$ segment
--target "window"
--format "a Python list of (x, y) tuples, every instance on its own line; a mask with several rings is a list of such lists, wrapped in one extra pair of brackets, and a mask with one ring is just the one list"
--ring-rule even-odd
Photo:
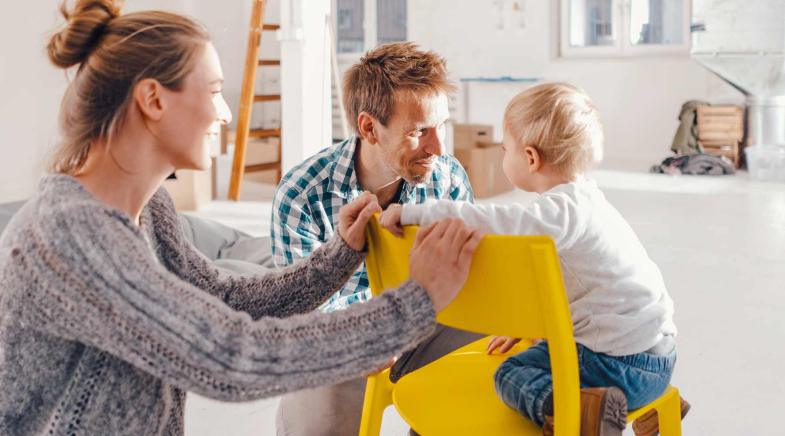
[(403, 41), (407, 39), (406, 28), (406, 0), (377, 0), (377, 15), (376, 19), (377, 27), (377, 45), (387, 43)]
[(629, 12), (629, 43), (636, 45), (651, 44), (658, 45), (683, 45), (685, 36), (684, 18), (685, 10), (681, 0), (649, 0), (648, 2), (642, 1), (634, 1), (630, 3)]
[(364, 41), (365, 40), (363, 23), (364, 17), (364, 0), (337, 0), (336, 24), (337, 42), (336, 48), (338, 53), (350, 53), (363, 51)]
[[(406, 23), (407, 19), (406, 0), (334, 0), (334, 11), (336, 34), (336, 47), (338, 53), (355, 54), (364, 52), (380, 44), (392, 42), (403, 41), (407, 39), (407, 30)], [(366, 22), (372, 25), (366, 26)]]
[(614, 56), (637, 55), (651, 53), (687, 53), (689, 48), (689, 0), (561, 0), (561, 56), (584, 56), (601, 55)]

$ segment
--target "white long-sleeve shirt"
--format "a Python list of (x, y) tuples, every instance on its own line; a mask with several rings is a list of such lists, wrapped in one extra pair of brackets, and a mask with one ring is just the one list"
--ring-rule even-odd
[(488, 233), (520, 235), (547, 235), (554, 239), (558, 252), (573, 322), (575, 341), (594, 351), (618, 356), (640, 353), (658, 344), (667, 336), (675, 336), (676, 328), (673, 322), (673, 303), (667, 291), (660, 270), (649, 257), (636, 235), (624, 218), (607, 200), (594, 181), (582, 178), (577, 181), (557, 186), (541, 195), (530, 205), (483, 205), (443, 200), (430, 200), (423, 204), (403, 206), (400, 223), (425, 225), (449, 217), (460, 217), (468, 224)]

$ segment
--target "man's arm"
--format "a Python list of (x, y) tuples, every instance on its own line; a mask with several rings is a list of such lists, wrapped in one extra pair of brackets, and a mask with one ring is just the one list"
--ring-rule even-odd
[(274, 263), (278, 267), (285, 267), (300, 259), (307, 257), (324, 242), (318, 237), (319, 229), (314, 226), (312, 213), (308, 204), (303, 202), (299, 194), (282, 184), (276, 192), (272, 207), (271, 229), (272, 251)]
[[(315, 250), (324, 243), (321, 235), (333, 233), (328, 229), (322, 229), (316, 223), (321, 221), (326, 225), (332, 225), (332, 218), (328, 216), (317, 217), (311, 206), (305, 202), (307, 195), (282, 185), (278, 188), (273, 204), (273, 209), (271, 223), (271, 235), (273, 256), (276, 266), (281, 267), (288, 266), (300, 259), (308, 257)], [(363, 264), (349, 279), (343, 287), (329, 298), (323, 306), (324, 310), (328, 312), (343, 308), (356, 302), (365, 301), (369, 298), (368, 292), (367, 277)]]

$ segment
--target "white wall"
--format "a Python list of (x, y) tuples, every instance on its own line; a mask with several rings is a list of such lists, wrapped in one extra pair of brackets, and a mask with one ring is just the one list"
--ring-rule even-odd
[(66, 84), (63, 71), (50, 67), (44, 50), (49, 32), (59, 21), (53, 2), (19, 2), (14, 7), (14, 14), (4, 14), (0, 22), (0, 85), (4, 92), (0, 100), (0, 202), (24, 199), (36, 189), (38, 179), (43, 170), (45, 153), (56, 141), (58, 105)]
[(332, 131), (332, 107), (330, 98), (331, 84), (330, 73), (330, 46), (327, 38), (326, 19), (330, 12), (330, 0), (281, 0), (281, 72), (283, 145), (282, 167), (284, 172), (331, 143)]
[[(687, 54), (680, 55), (622, 58), (565, 59), (558, 56), (558, 0), (523, 0), (525, 28), (520, 28), (511, 13), (513, 1), (507, 0), (431, 0), (426, 2), (410, 0), (408, 4), (408, 38), (447, 57), (449, 69), (454, 78), (484, 76), (538, 77), (547, 80), (568, 81), (584, 88), (591, 96), (603, 114), (606, 134), (606, 167), (618, 167), (644, 170), (667, 155), (678, 122), (677, 118), (682, 102), (691, 99), (718, 100), (741, 99), (736, 91), (691, 60)], [(501, 114), (507, 101), (501, 100), (484, 107), (471, 106), (471, 113), (485, 121), (483, 113)], [(505, 14), (501, 19), (496, 4), (504, 3)], [(504, 21), (504, 29), (499, 29), (500, 20)]]

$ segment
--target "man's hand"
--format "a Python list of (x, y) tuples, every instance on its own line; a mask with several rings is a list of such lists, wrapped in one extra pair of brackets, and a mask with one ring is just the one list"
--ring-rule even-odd
[(490, 340), (487, 350), (487, 354), (492, 354), (494, 350), (498, 349), (501, 354), (505, 353), (521, 340), (520, 338), (514, 338), (502, 336), (495, 336)]
[(356, 251), (362, 251), (365, 247), (365, 228), (370, 218), (374, 213), (382, 211), (376, 196), (366, 191), (356, 199), (339, 210), (339, 234), (347, 244)]
[(403, 236), (403, 229), (400, 222), (402, 210), (402, 205), (398, 204), (391, 204), (380, 216), (380, 225), (385, 228), (396, 236), (401, 237)]

